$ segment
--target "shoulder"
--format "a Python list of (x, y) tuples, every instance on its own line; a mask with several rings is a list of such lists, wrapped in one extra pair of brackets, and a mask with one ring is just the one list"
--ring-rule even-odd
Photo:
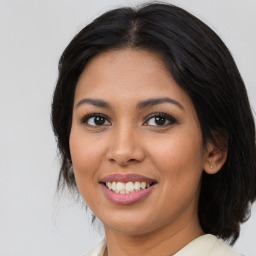
[(94, 247), (85, 253), (80, 256), (103, 256), (106, 246), (106, 240), (104, 239), (102, 240)]
[(213, 235), (208, 234), (200, 237), (199, 237), (191, 242), (173, 256), (196, 256), (200, 255), (205, 256), (224, 256), (222, 255), (229, 256), (242, 256), (242, 254), (237, 253), (223, 242)]
[[(224, 256), (222, 255), (229, 256), (242, 256), (242, 254), (237, 253), (216, 237), (212, 235), (208, 234), (197, 238), (191, 242), (173, 256), (199, 256), (197, 255), (204, 256)], [(103, 256), (106, 246), (106, 241), (107, 240), (103, 239), (94, 247), (82, 255), (80, 256)]]

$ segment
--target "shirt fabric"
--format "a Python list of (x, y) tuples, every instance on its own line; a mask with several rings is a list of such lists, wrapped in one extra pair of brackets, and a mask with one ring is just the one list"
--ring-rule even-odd
[[(242, 256), (242, 254), (237, 253), (216, 237), (210, 234), (206, 234), (206, 235), (201, 236), (192, 241), (179, 251), (175, 254), (172, 256)], [(104, 238), (98, 245), (90, 250), (86, 253), (80, 256), (103, 256), (104, 252), (106, 248), (106, 241)]]

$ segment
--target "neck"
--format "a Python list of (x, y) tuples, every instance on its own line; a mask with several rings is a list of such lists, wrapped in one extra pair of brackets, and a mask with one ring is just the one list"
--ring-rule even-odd
[(182, 226), (171, 227), (167, 225), (163, 228), (146, 233), (133, 235), (120, 232), (105, 226), (105, 230), (107, 243), (107, 248), (106, 255), (111, 256), (116, 256), (120, 255), (125, 256), (131, 255), (136, 256), (146, 255), (149, 256), (153, 256), (157, 255), (162, 256), (169, 256), (175, 254), (191, 241), (200, 236), (204, 234), (200, 226), (198, 221), (195, 222), (191, 221), (189, 223), (183, 222)]

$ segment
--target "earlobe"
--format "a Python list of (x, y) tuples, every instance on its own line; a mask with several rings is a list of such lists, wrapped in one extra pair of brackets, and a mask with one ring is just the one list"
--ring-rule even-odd
[(228, 152), (227, 148), (223, 149), (224, 148), (220, 149), (215, 146), (211, 142), (207, 147), (206, 157), (204, 165), (204, 169), (207, 174), (216, 174), (222, 167), (226, 161)]

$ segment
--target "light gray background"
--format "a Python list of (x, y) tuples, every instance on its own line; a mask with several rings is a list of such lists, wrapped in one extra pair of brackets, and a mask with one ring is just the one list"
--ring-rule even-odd
[[(0, 0), (0, 137), (0, 245), (0, 256), (24, 255), (29, 256), (58, 255), (67, 256), (74, 255), (78, 256), (97, 242), (101, 238), (88, 224), (85, 211), (75, 204), (70, 196), (64, 194), (61, 199), (55, 198), (55, 189), (58, 170), (58, 165), (55, 142), (50, 123), (50, 109), (52, 93), (57, 77), (57, 65), (58, 59), (65, 47), (76, 33), (87, 23), (105, 11), (117, 6), (138, 4), (142, 1), (111, 0), (106, 1), (100, 0), (55, 0)], [(256, 109), (256, 0), (176, 0), (170, 2), (183, 7), (200, 18), (213, 28), (221, 37), (230, 49), (236, 61), (247, 87), (252, 106)], [(256, 256), (256, 207), (254, 206), (250, 220), (242, 226), (241, 235), (234, 248), (248, 256)]]

